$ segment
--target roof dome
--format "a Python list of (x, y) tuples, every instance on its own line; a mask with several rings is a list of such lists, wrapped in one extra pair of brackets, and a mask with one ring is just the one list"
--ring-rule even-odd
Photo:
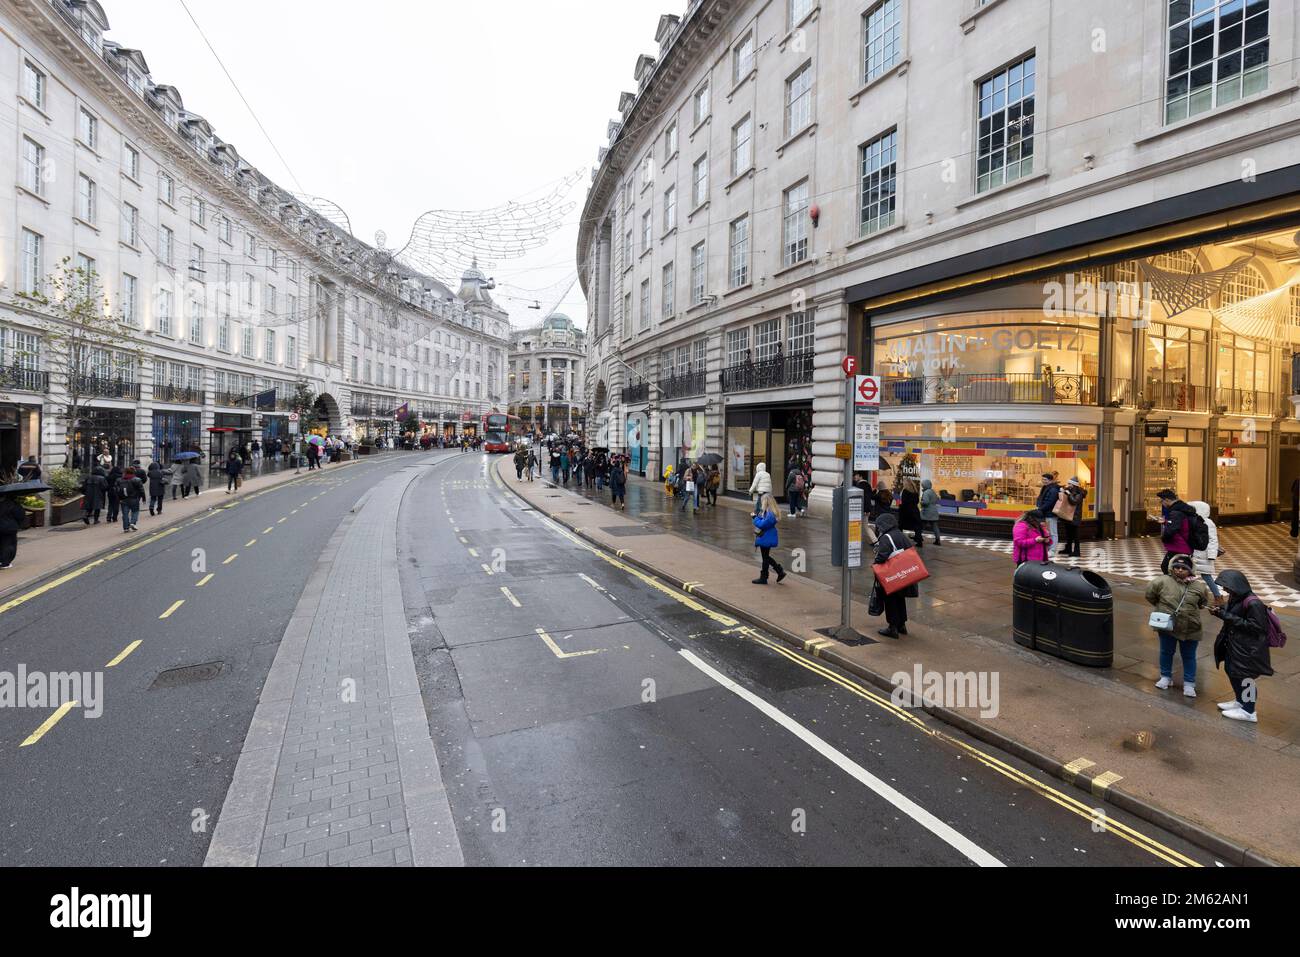
[(461, 286), (457, 294), (462, 301), (492, 304), (492, 300), (488, 291), (495, 288), (495, 282), (489, 279), (479, 270), (476, 256), (471, 265), (462, 276)]
[(568, 331), (573, 328), (573, 322), (568, 316), (561, 313), (553, 313), (544, 322), (543, 328), (547, 330)]

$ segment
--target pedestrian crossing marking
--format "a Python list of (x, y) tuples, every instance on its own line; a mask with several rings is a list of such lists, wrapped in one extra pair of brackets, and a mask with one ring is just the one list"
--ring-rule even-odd
[(486, 564), (481, 564), (480, 567), (484, 570), (487, 575), (491, 576), (494, 574), (491, 568)]
[(480, 557), (478, 551), (472, 547), (467, 550), (472, 557), (476, 558)]
[(106, 665), (106, 668), (112, 668), (119, 664), (137, 648), (142, 644), (142, 640), (137, 639), (129, 644), (128, 646)]

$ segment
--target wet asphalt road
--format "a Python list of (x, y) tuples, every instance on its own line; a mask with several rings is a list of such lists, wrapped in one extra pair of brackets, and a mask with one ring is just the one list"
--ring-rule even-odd
[[(1157, 854), (1096, 825), (1086, 796), (946, 728), (942, 730), (1051, 790), (1048, 796), (991, 768), (978, 754), (939, 740), (840, 683), (857, 681), (759, 636), (740, 634), (608, 556), (603, 558), (538, 515), (491, 478), (483, 456), (452, 453), (416, 482), (406, 496), (400, 521), (399, 556), (418, 673), (466, 861), (477, 865), (1165, 865), (1164, 854), (1213, 865), (1210, 855), (1167, 833), (1107, 807), (1111, 823), (1126, 824), (1156, 844)], [(1064, 808), (1050, 794), (1066, 795), (1083, 813)], [(583, 523), (599, 524), (595, 503)]]
[[(0, 615), (0, 670), (100, 671), (104, 682), (104, 713), (93, 721), (72, 710), (32, 746), (19, 746), (52, 712), (21, 708), (0, 709), (0, 865), (201, 865), (263, 683), (295, 604), (319, 553), (340, 520), (366, 489), (409, 462), (399, 453), (304, 475), (302, 479), (267, 491), (232, 497), (217, 488), (201, 493), (214, 509), (151, 542), (161, 524), (145, 515), (138, 533), (122, 537), (123, 545), (145, 544)], [(154, 686), (162, 672), (205, 663), (213, 667), (166, 687)], [(142, 643), (115, 667), (104, 667), (137, 639)], [(194, 549), (205, 550), (206, 572), (193, 571)], [(185, 602), (164, 620), (159, 617), (182, 598)]]

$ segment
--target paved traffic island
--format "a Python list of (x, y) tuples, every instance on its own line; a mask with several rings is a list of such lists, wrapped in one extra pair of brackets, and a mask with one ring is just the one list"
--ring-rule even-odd
[[(845, 644), (817, 631), (839, 624), (839, 594), (827, 583), (807, 574), (791, 574), (780, 584), (752, 585), (758, 566), (744, 512), (721, 504), (714, 515), (682, 516), (654, 483), (638, 483), (625, 512), (614, 512), (595, 495), (557, 487), (547, 480), (519, 481), (508, 457), (496, 461), (498, 478), (530, 504), (600, 548), (699, 597), (813, 655), (892, 691), (895, 674), (998, 676), (996, 715), (975, 706), (926, 706), (925, 711), (1079, 787), (1094, 807), (1119, 806), (1211, 850), (1227, 863), (1300, 863), (1300, 831), (1290, 813), (1280, 813), (1300, 785), (1300, 752), (1290, 740), (1270, 735), (1266, 724), (1247, 729), (1151, 695), (1109, 675), (1110, 669), (1085, 669), (1016, 647), (1005, 634), (1012, 608), (986, 580), (992, 565), (976, 560), (966, 572), (946, 568), (925, 584), (906, 637)], [(1294, 695), (1281, 668), (1277, 677), (1261, 684), (1261, 711)], [(783, 549), (814, 528), (813, 520), (781, 518)], [(877, 626), (856, 587), (852, 619), (858, 630), (872, 636)], [(1209, 694), (1229, 695), (1226, 679), (1216, 672)], [(1008, 594), (1012, 568), (1008, 560), (1001, 565)], [(1150, 661), (1155, 662), (1155, 637), (1150, 638)], [(929, 546), (923, 553), (928, 561), (936, 552)]]

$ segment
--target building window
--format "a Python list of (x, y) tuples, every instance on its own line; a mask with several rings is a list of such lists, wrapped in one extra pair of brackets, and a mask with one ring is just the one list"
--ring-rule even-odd
[(138, 326), (139, 322), (138, 313), (138, 278), (129, 274), (123, 274), (120, 296), (122, 322), (131, 326)]
[(201, 197), (194, 197), (191, 202), (191, 217), (193, 222), (203, 228), (206, 223), (206, 201)]
[(296, 337), (291, 335), (286, 336), (285, 364), (291, 366), (297, 366)]
[(245, 325), (242, 331), (242, 355), (247, 358), (255, 358), (255, 347), (254, 330), (251, 325)]
[(702, 156), (694, 163), (692, 173), (692, 208), (697, 208), (704, 203), (708, 196), (708, 156)]
[(703, 302), (705, 295), (705, 272), (706, 268), (705, 243), (701, 242), (691, 249), (691, 300), (693, 305), (697, 305)]
[(866, 236), (893, 225), (895, 219), (896, 197), (896, 148), (897, 134), (895, 129), (864, 145), (861, 149), (860, 236)]
[(730, 288), (735, 288), (745, 285), (749, 278), (749, 218), (747, 214), (732, 222), (729, 229), (729, 252), (728, 267)]
[(233, 241), (233, 225), (228, 217), (222, 216), (220, 222), (220, 233), (219, 231), (220, 240), (227, 245), (232, 245)]
[(257, 254), (257, 244), (255, 236), (250, 233), (245, 233), (245, 253), (250, 258), (256, 258)]
[(708, 118), (710, 111), (710, 87), (706, 81), (693, 95), (693, 123), (697, 127)]
[(664, 319), (672, 316), (675, 310), (674, 300), (675, 296), (675, 263), (669, 263), (663, 267), (662, 273), (661, 296), (662, 303), (661, 312)]
[(809, 204), (808, 180), (785, 191), (783, 199), (782, 260), (784, 266), (790, 266), (808, 259), (807, 220), (807, 212)]
[[(276, 316), (278, 309), (278, 291), (274, 285), (269, 284), (266, 286), (265, 305), (265, 312), (270, 316)], [(354, 343), (355, 341), (355, 332), (356, 328), (354, 324)]]
[(1168, 4), (1168, 51), (1165, 122), (1176, 122), (1220, 107), (1266, 88), (1269, 53), (1269, 2), (1264, 0), (1171, 0)]
[(159, 233), (159, 246), (158, 253), (159, 261), (168, 266), (172, 266), (174, 254), (174, 232), (168, 227), (164, 226), (160, 226)]
[(863, 17), (864, 57), (864, 82), (869, 82), (887, 71), (897, 63), (901, 54), (901, 27), (900, 0), (884, 0), (866, 13)]
[(172, 325), (174, 305), (174, 297), (171, 290), (159, 290), (156, 306), (156, 315), (155, 320), (156, 330), (159, 335), (170, 337), (172, 333)]
[(751, 166), (751, 150), (752, 120), (750, 115), (747, 115), (732, 128), (731, 145), (731, 174), (733, 178), (745, 171)]
[(1012, 182), (1033, 172), (1033, 133), (1035, 101), (1035, 56), (1031, 55), (984, 80), (978, 86), (979, 98), (976, 190), (980, 192)]
[(793, 30), (812, 10), (815, 0), (790, 0), (789, 6), (788, 29)]
[(222, 317), (219, 322), (218, 329), (218, 339), (217, 346), (219, 350), (229, 352), (231, 344), (230, 341), (230, 322), (228, 317)]
[(647, 153), (643, 159), (641, 164), (640, 183), (643, 188), (649, 185), (653, 180), (653, 158), (652, 153)]
[(752, 31), (745, 35), (739, 43), (733, 48), (733, 73), (732, 80), (733, 86), (738, 84), (749, 75), (754, 68), (754, 61), (755, 51), (754, 36)]
[(189, 343), (196, 345), (203, 346), (203, 306), (201, 298), (190, 299), (189, 308), (190, 312), (189, 321)]
[(649, 329), (650, 323), (650, 280), (642, 280), (640, 288), (640, 306), (638, 326), (639, 331), (645, 331)]
[(22, 229), (22, 259), (20, 281), (20, 292), (27, 294), (40, 294), (44, 288), (44, 267), (43, 262), (44, 236), (27, 229)]
[(628, 229), (624, 237), (623, 250), (623, 257), (625, 268), (631, 265), (633, 254), (633, 229)]
[(1220, 295), (1220, 306), (1227, 306), (1232, 305), (1266, 294), (1269, 290), (1263, 277), (1257, 270), (1250, 266), (1246, 266), (1235, 273), (1223, 286)]
[(775, 318), (758, 323), (754, 328), (754, 348), (756, 360), (760, 362), (775, 358), (780, 349), (781, 341), (781, 330), (782, 322), (780, 318)]
[(127, 143), (124, 148), (125, 152), (125, 171), (128, 177), (138, 182), (140, 177), (140, 156), (139, 151)]
[(812, 353), (814, 348), (814, 327), (812, 313), (805, 311), (789, 314), (787, 321), (787, 342), (786, 355), (793, 356)]
[(279, 254), (277, 250), (272, 249), (268, 251), (268, 267), (271, 272), (278, 272), (279, 260)]
[(96, 223), (97, 208), (96, 183), (84, 174), (78, 174), (78, 217), (86, 223), (93, 225)]
[(245, 273), (245, 304), (249, 307), (253, 307), (255, 303), (256, 280), (253, 274)]
[(30, 138), (23, 137), (23, 184), (26, 189), (36, 195), (43, 195), (45, 160), (45, 151), (44, 147)]
[(159, 172), (159, 199), (170, 206), (174, 206), (174, 182), (170, 174)]
[(192, 250), (191, 264), (190, 268), (194, 277), (200, 282), (204, 282), (206, 277), (205, 260), (205, 251), (202, 246), (193, 243)]
[(664, 227), (665, 234), (676, 227), (676, 191), (675, 186), (669, 186), (664, 194), (664, 203), (663, 214)]
[(652, 237), (652, 211), (646, 210), (642, 217), (641, 251), (644, 252), (650, 249)]
[[(630, 292), (624, 296), (623, 309), (624, 325), (625, 335), (632, 329), (632, 296)], [(527, 380), (527, 373), (525, 373), (525, 389)], [(525, 363), (525, 368), (527, 367), (527, 363)]]
[(41, 109), (45, 108), (46, 92), (46, 76), (29, 61), (24, 61), (24, 95), (31, 104)]
[(123, 204), (120, 233), (121, 241), (129, 246), (136, 247), (138, 240), (138, 210), (130, 204)]
[(749, 359), (749, 331), (747, 327), (728, 331), (726, 339), (727, 347), (727, 366), (732, 367), (740, 365)]
[(664, 134), (664, 162), (667, 163), (678, 150), (678, 129), (676, 119), (669, 124)]
[(83, 144), (93, 150), (97, 149), (98, 141), (98, 119), (83, 106), (79, 111), (78, 137)]
[(791, 136), (808, 126), (812, 120), (812, 62), (806, 64), (786, 81), (785, 102), (785, 111), (786, 137)]

